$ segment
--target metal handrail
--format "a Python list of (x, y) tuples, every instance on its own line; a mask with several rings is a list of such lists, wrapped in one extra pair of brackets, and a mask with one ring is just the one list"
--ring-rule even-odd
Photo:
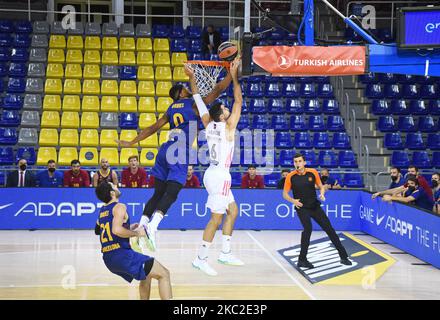
[(358, 154), (360, 158), (359, 162), (362, 163), (363, 163), (363, 159), (362, 146), (362, 131), (360, 127), (357, 127), (358, 137), (357, 136), (358, 148)]
[(371, 172), (370, 165), (369, 153), (369, 149), (367, 144), (364, 145), (365, 156), (364, 154), (365, 160), (365, 169), (368, 171), (366, 172)]
[(350, 127), (352, 134), (352, 136), (356, 143), (356, 140), (357, 142), (355, 129), (356, 127), (356, 113), (354, 109), (351, 109)]
[(345, 99), (344, 99), (346, 106), (346, 118), (348, 118), (349, 114), (350, 103), (350, 99), (348, 93), (345, 93)]

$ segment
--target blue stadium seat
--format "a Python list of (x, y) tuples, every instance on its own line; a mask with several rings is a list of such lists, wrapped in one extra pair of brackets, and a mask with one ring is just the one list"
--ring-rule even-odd
[(412, 132), (416, 131), (416, 126), (414, 120), (415, 119), (411, 116), (400, 116), (398, 122), (398, 129), (399, 131), (408, 132)]
[(345, 168), (356, 168), (357, 166), (356, 156), (352, 150), (341, 150), (343, 151), (339, 151), (338, 160), (339, 166)]
[(301, 131), (308, 130), (308, 125), (304, 116), (305, 115), (292, 115), (290, 120), (290, 124), (291, 130), (297, 131)]
[(329, 115), (327, 121), (327, 130), (332, 131), (345, 131), (345, 129), (343, 119), (340, 115)]
[(172, 38), (184, 38), (185, 36), (185, 31), (181, 25), (173, 25), (171, 29), (171, 31), (169, 35)]
[(20, 159), (26, 159), (28, 165), (34, 165), (36, 161), (36, 152), (34, 148), (32, 147), (21, 147), (17, 149), (16, 157), (15, 159), (17, 163)]
[(389, 105), (387, 100), (373, 100), (371, 106), (371, 113), (373, 113), (375, 115), (387, 115), (391, 114), (391, 109)]
[(26, 82), (24, 78), (9, 78), (7, 92), (10, 93), (23, 93), (25, 92)]
[(384, 147), (389, 149), (392, 150), (402, 150), (405, 148), (404, 147), (400, 133), (396, 132), (389, 132), (385, 134), (384, 139)]
[(200, 39), (201, 37), (202, 32), (202, 28), (199, 26), (188, 26), (186, 29), (186, 37), (190, 39)]
[(264, 92), (262, 84), (259, 82), (249, 82), (247, 83), (246, 92), (246, 96), (252, 98), (261, 98), (264, 96)]
[(179, 39), (173, 39), (171, 42), (171, 47), (170, 47), (172, 52), (186, 52), (187, 48), (187, 45), (185, 39), (181, 38), (177, 38)]
[(439, 93), (434, 84), (428, 84), (426, 85), (422, 85), (420, 89), (420, 95), (422, 99), (435, 99), (440, 98)]
[(253, 114), (263, 114), (267, 112), (267, 109), (266, 104), (264, 99), (251, 99), (250, 101), (249, 112)]
[(340, 113), (339, 104), (337, 100), (333, 99), (324, 99), (322, 105), (322, 111), (326, 114), (338, 114)]
[(438, 81), (438, 77), (428, 76), (414, 76), (414, 78), (418, 84), (423, 84), (421, 85), (429, 84), (433, 84), (437, 82)]
[(20, 116), (18, 111), (12, 110), (3, 110), (1, 114), (0, 125), (0, 126), (9, 127), (18, 127), (20, 123)]
[(0, 128), (0, 145), (13, 145), (17, 144), (18, 140), (18, 136), (17, 132), (15, 128)]
[(0, 187), (1, 187), (5, 186), (6, 182), (6, 172), (2, 171), (0, 171)]
[(338, 149), (351, 149), (350, 137), (349, 136), (346, 132), (335, 132), (333, 135), (333, 141), (332, 139), (333, 148)]
[(398, 74), (397, 77), (397, 81), (402, 84), (411, 84), (415, 82), (416, 80), (416, 76), (407, 74)]
[(440, 152), (433, 152), (432, 159), (432, 166), (438, 169), (440, 169)]
[(326, 131), (327, 129), (325, 124), (324, 119), (322, 115), (310, 115), (309, 118), (309, 130), (314, 131)]
[(362, 175), (360, 173), (356, 173), (355, 172), (351, 173), (346, 173), (344, 174), (343, 185), (348, 188), (363, 188), (364, 186)]
[(286, 117), (283, 115), (273, 115), (272, 117), (272, 121), (271, 125), (272, 129), (277, 130), (289, 130), (289, 124)]
[(294, 136), (294, 146), (295, 148), (304, 149), (304, 148), (308, 149), (312, 147), (312, 142), (308, 133), (309, 132), (296, 132)]
[(287, 99), (286, 102), (286, 111), (287, 113), (296, 114), (300, 114), (304, 112), (304, 107), (299, 99)]
[(269, 123), (266, 115), (255, 114), (254, 116), (253, 114), (252, 129), (268, 129), (269, 127)]
[(377, 84), (367, 84), (366, 88), (365, 89), (365, 96), (370, 99), (380, 99), (384, 98), (384, 93), (381, 85)]
[(427, 105), (425, 105), (425, 101), (421, 100), (411, 100), (410, 105), (410, 113), (414, 115), (427, 115), (429, 112)]
[(153, 27), (152, 34), (153, 38), (165, 38), (169, 36), (170, 30), (170, 29), (168, 25), (153, 25)]
[(414, 151), (413, 153), (412, 160), (412, 164), (419, 168), (424, 169), (430, 169), (431, 167), (431, 161), (427, 152), (425, 151)]
[(322, 112), (319, 100), (317, 99), (306, 99), (304, 105), (304, 110), (306, 114), (321, 114)]
[(30, 21), (26, 20), (20, 20), (22, 21), (17, 21), (15, 24), (15, 32), (18, 33), (28, 33), (26, 34), (32, 33), (33, 27), (32, 29), (32, 24)]
[(278, 173), (270, 173), (272, 174), (264, 175), (264, 182), (266, 187), (270, 187), (273, 188), (277, 187), (278, 182), (280, 179), (280, 174)]
[(418, 126), (418, 130), (424, 132), (434, 132), (438, 131), (438, 129), (436, 125), (432, 116), (427, 116), (423, 117), (419, 117)]
[(429, 103), (429, 113), (432, 115), (440, 115), (440, 100), (430, 100)]
[(378, 78), (374, 73), (371, 72), (361, 75), (358, 76), (359, 81), (364, 84), (377, 84), (379, 80), (378, 79)]
[(317, 167), (319, 163), (315, 153), (313, 150), (302, 150), (301, 153), (304, 157), (306, 161), (308, 167)]
[(0, 33), (13, 33), (14, 31), (14, 26), (11, 20), (0, 20)]
[(11, 54), (10, 58), (11, 62), (27, 62), (28, 60), (29, 54), (27, 50), (27, 48), (13, 48), (11, 52)]
[(231, 186), (234, 187), (240, 187), (241, 185), (241, 178), (242, 180), (241, 173), (239, 172), (231, 172)]
[(268, 111), (270, 114), (285, 113), (285, 106), (282, 100), (283, 99), (269, 99), (268, 102)]
[(0, 63), (0, 77), (4, 77), (8, 75), (9, 70), (7, 64), (3, 63)]
[(14, 155), (13, 148), (11, 147), (0, 147), (0, 165), (12, 165), (14, 162)]
[(212, 61), (218, 61), (220, 60), (218, 54), (210, 54), (209, 56), (209, 60)]
[(338, 161), (337, 156), (333, 151), (329, 150), (320, 150), (319, 153), (318, 158), (319, 166), (324, 167), (330, 168), (334, 168), (338, 166)]
[(18, 48), (27, 48), (30, 46), (31, 42), (30, 38), (28, 34), (15, 34), (17, 35), (13, 38), (13, 42), (12, 46)]
[[(228, 87), (226, 91), (227, 95), (227, 96), (232, 97), (234, 97), (233, 90), (233, 84), (231, 83)], [(240, 83), (240, 88), (241, 86), (242, 93), (245, 92), (246, 86), (245, 87), (244, 83)]]
[(203, 54), (199, 52), (188, 52), (189, 58), (189, 60), (203, 60), (204, 58)]
[(331, 149), (332, 147), (331, 140), (330, 142), (329, 134), (326, 132), (315, 132), (313, 135), (313, 147), (319, 149)]
[(419, 90), (418, 89), (416, 85), (412, 84), (407, 84), (403, 85), (403, 98), (408, 99), (416, 99), (420, 98)]
[(10, 60), (11, 54), (11, 50), (8, 48), (1, 48), (0, 46), (0, 62), (8, 62)]
[(377, 74), (379, 82), (385, 84), (393, 84), (397, 82), (398, 81), (397, 76), (391, 73), (379, 73)]
[(330, 83), (330, 77), (326, 76), (315, 76), (314, 79), (315, 82), (318, 83), (326, 84)]
[(313, 98), (317, 96), (316, 95), (315, 87), (314, 83), (302, 83), (300, 87), (300, 96), (303, 97), (309, 97)]
[(407, 134), (405, 143), (405, 147), (411, 150), (424, 150), (425, 148), (425, 146), (422, 135), (420, 132), (411, 133), (411, 132)]
[(265, 91), (265, 97), (270, 98), (280, 98), (281, 96), (281, 85), (277, 82), (266, 82)]
[(289, 149), (293, 148), (293, 142), (291, 138), (290, 132), (277, 132), (275, 138), (275, 146), (276, 148), (285, 149)]
[(391, 103), (391, 110), (392, 114), (397, 115), (408, 115), (410, 112), (409, 106), (405, 100), (392, 100)]
[(399, 151), (393, 151), (391, 158), (391, 165), (400, 168), (406, 168), (409, 166), (410, 162), (408, 154), (406, 151), (402, 151), (398, 150)]
[(13, 39), (10, 34), (2, 33), (0, 33), (0, 47), (10, 47), (12, 44)]
[(400, 99), (402, 96), (402, 94), (400, 90), (400, 86), (397, 84), (386, 84), (384, 90), (385, 92), (384, 97), (388, 99)]
[(261, 82), (266, 81), (266, 76), (264, 75), (251, 75), (253, 76), (249, 76), (247, 80), (249, 82)]
[(280, 166), (285, 167), (293, 167), (293, 158), (295, 154), (295, 151), (293, 150), (281, 150), (280, 153), (279, 162)]
[(426, 147), (431, 150), (440, 150), (440, 133), (430, 133), (432, 134), (428, 134)]
[(287, 83), (283, 83), (282, 94), (283, 97), (290, 98), (297, 98), (300, 96), (298, 88), (298, 85), (294, 83), (289, 82)]
[(218, 31), (220, 32), (221, 36), (221, 38), (222, 42), (227, 41), (229, 38), (229, 28), (227, 27), (220, 27)]
[(137, 71), (135, 66), (122, 66), (119, 68), (120, 74), (120, 80), (136, 80), (137, 78)]
[(136, 113), (121, 113), (120, 116), (119, 127), (122, 129), (137, 129), (138, 127), (138, 121)]
[(249, 117), (245, 115), (242, 115), (237, 125), (237, 129), (239, 130), (243, 130), (243, 129), (251, 127), (250, 126), (250, 124)]
[(23, 97), (19, 94), (14, 94), (8, 93), (4, 98), (3, 103), (3, 107), (4, 109), (13, 110), (18, 110), (22, 108), (23, 106), (24, 101)]
[(318, 85), (318, 97), (323, 98), (333, 98), (334, 96), (333, 86), (331, 84), (327, 83), (323, 83)]
[(27, 68), (25, 63), (13, 63), (13, 61), (10, 65), (9, 70), (9, 76), (12, 77), (25, 77), (27, 74)]
[(188, 41), (187, 50), (190, 53), (201, 53), (202, 49), (202, 47), (201, 40), (197, 39), (190, 39), (192, 40)]

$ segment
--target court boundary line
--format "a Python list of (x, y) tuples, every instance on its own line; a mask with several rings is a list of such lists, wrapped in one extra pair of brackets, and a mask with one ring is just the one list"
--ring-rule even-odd
[(266, 253), (276, 265), (278, 265), (287, 275), (290, 279), (294, 281), (297, 285), (310, 299), (314, 300), (318, 300), (315, 296), (310, 293), (299, 281), (298, 279), (297, 279), (290, 273), (288, 271), (279, 261), (275, 259), (271, 253), (248, 231), (246, 231), (246, 234)]

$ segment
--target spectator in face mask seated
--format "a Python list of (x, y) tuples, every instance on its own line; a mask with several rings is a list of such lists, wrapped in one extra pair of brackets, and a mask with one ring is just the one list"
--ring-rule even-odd
[(323, 168), (320, 173), (321, 182), (327, 190), (332, 189), (341, 189), (341, 186), (337, 180), (330, 176), (329, 170), (325, 168)]
[(47, 164), (47, 170), (43, 170), (38, 173), (36, 178), (37, 180), (37, 186), (40, 187), (50, 188), (51, 187), (62, 187), (63, 185), (63, 173), (60, 171), (56, 170), (56, 162), (53, 160), (49, 160)]
[(418, 179), (415, 177), (411, 177), (407, 179), (407, 184), (408, 186), (402, 197), (395, 196), (389, 195), (383, 195), (383, 201), (397, 201), (403, 203), (407, 203), (412, 204), (418, 207), (431, 211), (433, 206), (433, 201), (419, 185)]
[(10, 173), (7, 177), (7, 182), (6, 186), (9, 187), (36, 187), (35, 178), (32, 172), (27, 170), (27, 160), (25, 159), (20, 159), (18, 162), (18, 170), (15, 170)]
[(440, 214), (440, 173), (435, 173), (432, 175), (431, 182), (432, 189), (434, 196), (434, 204), (433, 211), (438, 214)]
[(389, 189), (393, 189), (404, 185), (405, 183), (405, 181), (401, 173), (401, 171), (399, 168), (393, 167), (392, 167), (390, 171), (390, 176), (392, 181), (389, 187)]

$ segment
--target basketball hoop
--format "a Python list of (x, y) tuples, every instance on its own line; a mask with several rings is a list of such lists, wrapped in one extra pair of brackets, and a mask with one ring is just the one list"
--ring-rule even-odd
[(206, 97), (213, 89), (217, 83), (217, 79), (224, 67), (225, 69), (229, 68), (230, 63), (225, 61), (212, 61), (195, 60), (191, 61), (187, 61), (184, 66), (189, 66), (194, 72), (196, 83), (199, 93), (202, 97)]

